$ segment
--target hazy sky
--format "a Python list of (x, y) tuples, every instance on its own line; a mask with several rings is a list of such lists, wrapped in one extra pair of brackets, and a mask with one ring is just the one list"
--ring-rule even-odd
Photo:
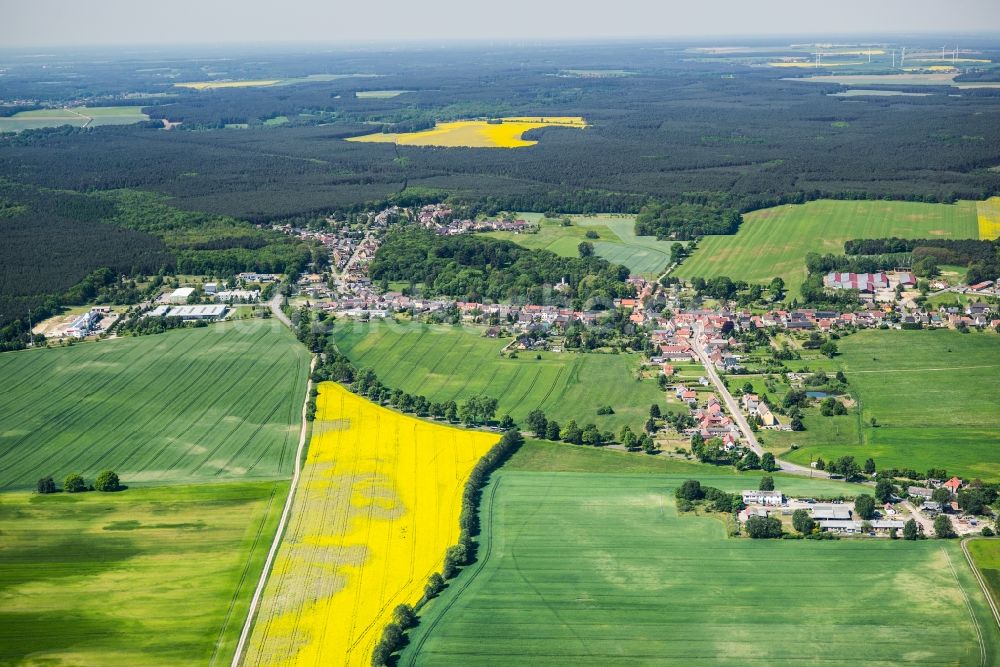
[(0, 47), (100, 44), (264, 42), (322, 42), (466, 40), (470, 39), (513, 40), (655, 37), (686, 37), (732, 35), (902, 33), (1000, 33), (1000, 0), (683, 0), (561, 0), (556, 2), (533, 0), (165, 0), (159, 3), (140, 0), (2, 0)]

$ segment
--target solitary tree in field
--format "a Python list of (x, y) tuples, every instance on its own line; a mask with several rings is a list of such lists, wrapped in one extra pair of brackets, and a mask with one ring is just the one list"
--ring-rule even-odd
[(86, 491), (86, 485), (82, 476), (74, 473), (67, 476), (64, 481), (64, 491), (68, 493), (74, 493)]
[(761, 458), (761, 469), (768, 472), (772, 472), (778, 469), (776, 463), (775, 458), (773, 454), (769, 452), (765, 452)]
[(759, 490), (766, 491), (774, 491), (774, 481), (772, 476), (763, 476), (760, 480), (759, 486)]
[(39, 479), (37, 483), (37, 492), (40, 494), (48, 494), (55, 493), (57, 489), (54, 481), (51, 476)]
[(594, 255), (594, 247), (592, 243), (584, 241), (586, 242), (581, 242), (578, 246), (578, 250), (580, 258), (586, 258), (590, 257)]
[(94, 486), (96, 490), (104, 492), (110, 492), (117, 491), (120, 487), (120, 481), (118, 475), (114, 472), (110, 470), (105, 470), (100, 473), (96, 479)]
[(655, 403), (650, 406), (649, 414), (651, 418), (657, 419), (661, 417), (661, 410), (658, 404)]

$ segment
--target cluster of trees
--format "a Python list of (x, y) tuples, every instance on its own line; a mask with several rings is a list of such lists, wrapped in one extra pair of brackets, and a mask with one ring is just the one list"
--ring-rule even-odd
[(716, 437), (707, 441), (698, 433), (694, 433), (691, 437), (690, 445), (692, 453), (702, 462), (718, 465), (733, 465), (739, 470), (748, 470), (761, 469), (767, 471), (773, 471), (778, 469), (774, 456), (766, 451), (762, 456), (758, 456), (754, 451), (748, 449), (734, 448), (727, 451), (721, 438)]
[(853, 456), (842, 456), (829, 462), (825, 462), (822, 458), (818, 458), (816, 462), (816, 469), (821, 470), (825, 470), (831, 474), (843, 476), (848, 481), (857, 481), (862, 479), (862, 473), (869, 475), (875, 474), (876, 470), (875, 461), (871, 458), (866, 459), (863, 465), (858, 464)]
[(680, 202), (682, 203), (651, 203), (643, 207), (636, 218), (635, 231), (636, 235), (655, 236), (661, 240), (667, 239), (688, 240), (708, 234), (735, 234), (743, 220), (739, 211), (729, 208), (700, 203)]
[[(104, 470), (99, 473), (95, 480), (93, 485), (88, 485), (81, 474), (73, 473), (69, 474), (63, 481), (63, 491), (67, 493), (78, 493), (93, 490), (104, 492), (114, 492), (123, 488), (117, 473), (111, 470)], [(38, 479), (36, 488), (38, 494), (51, 494), (57, 492), (57, 486), (51, 475)]]
[(691, 511), (697, 504), (702, 504), (710, 511), (731, 513), (739, 512), (744, 506), (741, 495), (728, 493), (714, 487), (702, 486), (699, 480), (691, 479), (684, 481), (675, 491), (678, 511)]
[[(498, 403), (497, 399), (483, 395), (472, 396), (460, 404), (452, 400), (444, 402), (431, 402), (423, 395), (412, 395), (399, 389), (391, 389), (382, 383), (370, 368), (352, 372), (353, 380), (349, 386), (351, 391), (368, 398), (379, 404), (387, 404), (405, 413), (415, 414), (422, 417), (431, 417), (453, 423), (460, 422), (467, 426), (487, 425), (495, 419)], [(331, 379), (335, 377), (328, 367), (314, 377), (327, 377)], [(504, 427), (510, 426), (514, 421), (506, 414), (500, 425)], [(333, 369), (344, 369), (343, 361), (336, 361)], [(347, 375), (346, 371), (341, 376)]]
[(534, 409), (526, 416), (525, 425), (536, 438), (579, 445), (600, 446), (618, 441), (629, 451), (643, 451), (654, 454), (658, 450), (653, 439), (648, 431), (638, 435), (627, 425), (623, 427), (617, 438), (612, 431), (602, 431), (594, 424), (590, 423), (581, 427), (572, 419), (563, 425), (552, 419), (547, 418), (542, 410)]
[[(424, 283), (427, 295), (444, 295), (471, 301), (526, 301), (537, 304), (570, 301), (576, 306), (609, 306), (614, 298), (634, 296), (634, 288), (624, 282), (628, 275), (628, 269), (596, 257), (564, 258), (547, 251), (525, 249), (513, 243), (479, 235), (441, 236), (420, 228), (409, 227), (393, 231), (381, 246), (370, 266), (371, 278)], [(554, 286), (564, 280), (569, 285), (567, 290), (545, 292), (543, 285)]]

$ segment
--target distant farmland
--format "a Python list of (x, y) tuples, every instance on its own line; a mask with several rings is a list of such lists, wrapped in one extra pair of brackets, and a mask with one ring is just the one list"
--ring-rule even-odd
[(582, 117), (513, 117), (498, 119), (503, 122), (492, 123), (486, 120), (465, 120), (440, 123), (428, 130), (405, 133), (377, 133), (348, 138), (348, 141), (361, 142), (394, 143), (401, 145), (424, 146), (490, 148), (515, 148), (536, 145), (538, 141), (522, 139), (522, 135), (529, 130), (551, 127), (562, 127), (583, 128), (587, 126)]
[(0, 132), (16, 132), (24, 130), (70, 125), (78, 127), (87, 127), (103, 125), (118, 125), (131, 124), (149, 120), (149, 116), (142, 112), (142, 106), (115, 106), (113, 107), (77, 107), (61, 109), (45, 109), (20, 112), (8, 117), (0, 117)]
[(681, 278), (725, 276), (751, 282), (766, 283), (776, 276), (783, 278), (791, 296), (795, 296), (806, 276), (805, 255), (809, 252), (843, 254), (843, 243), (848, 239), (889, 237), (912, 238), (979, 238), (976, 202), (962, 201), (952, 205), (909, 202), (820, 200), (800, 205), (787, 205), (748, 213), (737, 235), (705, 236), (694, 254), (673, 273)]
[(242, 321), (151, 336), (111, 340), (62, 348), (0, 354), (0, 377), (5, 378), (0, 400), (0, 489), (31, 488), (39, 478), (50, 474), (58, 480), (74, 471), (91, 478), (102, 468), (116, 469), (124, 483), (206, 481), (230, 478), (274, 478), (290, 474), (297, 439), (309, 358), (303, 347), (277, 321)]
[[(466, 569), (441, 596), (426, 606), (398, 665), (572, 664), (577, 665), (693, 664), (744, 665), (996, 664), (998, 652), (995, 622), (956, 541), (841, 540), (834, 542), (727, 539), (723, 523), (713, 518), (677, 516), (673, 492), (683, 476), (520, 472), (500, 471), (484, 492), (482, 509), (483, 539), (480, 561)], [(777, 487), (792, 493), (833, 493), (837, 483), (781, 478)], [(704, 477), (702, 482), (731, 491), (746, 488), (747, 480), (737, 476)]]
[[(427, 397), (431, 402), (460, 401), (482, 392), (499, 400), (498, 417), (508, 412), (517, 420), (523, 420), (531, 410), (538, 408), (561, 423), (574, 418), (582, 425), (591, 421), (602, 429), (619, 429), (627, 423), (636, 431), (646, 420), (651, 402), (663, 403), (663, 394), (652, 379), (636, 380), (640, 355), (617, 354), (537, 353), (521, 352), (518, 359), (501, 358), (499, 352), (511, 339), (485, 339), (482, 327), (462, 327), (381, 323), (344, 322), (334, 329), (338, 346), (358, 367), (371, 368), (387, 386)], [(597, 408), (610, 404), (616, 414), (604, 416), (597, 415)]]
[[(653, 278), (658, 277), (669, 263), (671, 242), (658, 240), (651, 236), (636, 236), (634, 229), (634, 216), (572, 216), (572, 226), (564, 227), (559, 220), (538, 219), (539, 232), (531, 234), (517, 234), (510, 232), (490, 232), (488, 236), (509, 240), (531, 249), (544, 249), (566, 257), (578, 257), (578, 244), (585, 241), (592, 243), (596, 254), (611, 262), (627, 266), (632, 273)], [(587, 231), (598, 233), (599, 239), (586, 238)]]

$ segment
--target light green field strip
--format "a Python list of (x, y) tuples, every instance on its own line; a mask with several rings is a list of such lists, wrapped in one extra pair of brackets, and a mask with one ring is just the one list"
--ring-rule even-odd
[(806, 276), (805, 257), (808, 252), (843, 254), (843, 243), (849, 239), (894, 237), (907, 238), (979, 238), (976, 202), (964, 201), (951, 205), (910, 202), (821, 200), (799, 205), (787, 205), (748, 213), (736, 235), (706, 236), (692, 256), (673, 273), (681, 278), (726, 276), (751, 282), (765, 283), (777, 276), (783, 277), (791, 298), (796, 295)]

